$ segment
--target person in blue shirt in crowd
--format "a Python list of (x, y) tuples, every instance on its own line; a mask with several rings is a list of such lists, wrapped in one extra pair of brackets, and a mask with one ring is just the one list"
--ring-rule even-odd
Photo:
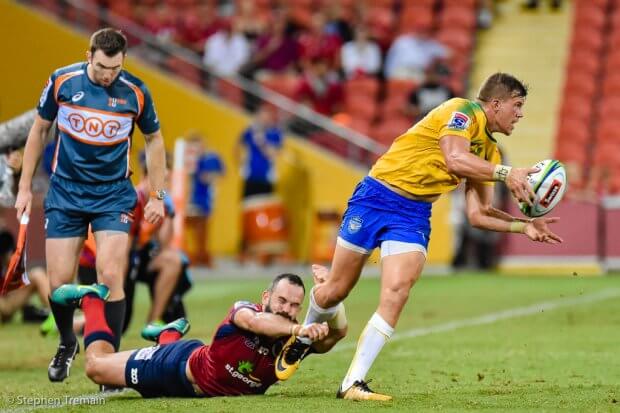
[[(193, 242), (195, 246), (191, 261), (195, 264), (201, 264), (212, 268), (212, 259), (209, 249), (208, 233), (209, 229), (209, 219), (214, 206), (214, 182), (225, 173), (225, 167), (219, 155), (206, 149), (204, 136), (195, 130), (187, 135), (187, 152), (191, 159), (190, 173), (191, 179), (191, 187), (189, 193), (189, 204), (186, 213), (186, 242)], [(190, 241), (190, 234), (194, 236)], [(188, 245), (185, 249), (189, 251)]]
[(237, 147), (236, 155), (242, 167), (241, 172), (244, 181), (243, 198), (261, 194), (273, 194), (276, 179), (275, 172), (275, 159), (283, 144), (283, 133), (277, 124), (273, 110), (264, 105), (258, 109), (255, 122), (243, 132)]

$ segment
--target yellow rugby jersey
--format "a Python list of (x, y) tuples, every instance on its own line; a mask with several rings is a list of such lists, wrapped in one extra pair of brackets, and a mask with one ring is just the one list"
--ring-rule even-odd
[(380, 157), (370, 171), (369, 175), (414, 195), (436, 195), (452, 191), (462, 179), (448, 172), (445, 159), (439, 145), (439, 140), (446, 135), (455, 135), (470, 139), (470, 152), (477, 156), (494, 164), (500, 163), (501, 159), (496, 141), (488, 131), (486, 115), (478, 103), (462, 98), (454, 98), (445, 102), (433, 110), (401, 136), (397, 137), (387, 152)]

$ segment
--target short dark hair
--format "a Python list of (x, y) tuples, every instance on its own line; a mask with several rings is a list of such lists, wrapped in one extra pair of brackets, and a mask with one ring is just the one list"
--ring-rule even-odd
[(526, 97), (528, 92), (528, 85), (519, 80), (515, 77), (507, 73), (497, 72), (488, 77), (481, 86), (478, 95), (477, 99), (484, 102), (488, 102), (494, 99), (500, 99), (502, 100), (517, 97)]
[(121, 31), (113, 28), (104, 28), (94, 32), (90, 39), (90, 51), (93, 55), (97, 50), (101, 50), (106, 56), (111, 57), (116, 55), (120, 52), (126, 55), (127, 49), (127, 38)]
[(305, 295), (305, 287), (302, 279), (298, 275), (290, 273), (284, 273), (275, 277), (270, 284), (267, 291), (273, 292), (274, 290), (281, 280), (286, 279), (288, 280), (290, 284), (301, 286)]

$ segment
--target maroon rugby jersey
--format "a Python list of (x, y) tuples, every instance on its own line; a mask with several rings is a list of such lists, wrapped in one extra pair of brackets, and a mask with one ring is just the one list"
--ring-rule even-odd
[(236, 312), (242, 308), (248, 308), (256, 312), (263, 312), (262, 305), (240, 300), (234, 304), (227, 316), (219, 326), (210, 345), (201, 347), (193, 352), (189, 360), (190, 370), (197, 384), (204, 393), (209, 396), (227, 396), (257, 394), (264, 394), (267, 388), (277, 381), (274, 368), (275, 360), (288, 336), (275, 339), (253, 333), (238, 327), (232, 321)]

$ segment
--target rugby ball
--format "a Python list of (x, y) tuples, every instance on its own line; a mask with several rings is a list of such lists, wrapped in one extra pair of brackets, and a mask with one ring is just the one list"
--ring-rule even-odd
[(522, 202), (519, 205), (521, 212), (528, 217), (540, 217), (550, 212), (560, 201), (564, 195), (568, 184), (566, 171), (563, 164), (556, 160), (543, 160), (534, 165), (534, 168), (538, 168), (538, 172), (533, 173), (528, 176), (528, 180), (536, 195), (536, 198), (532, 206)]

